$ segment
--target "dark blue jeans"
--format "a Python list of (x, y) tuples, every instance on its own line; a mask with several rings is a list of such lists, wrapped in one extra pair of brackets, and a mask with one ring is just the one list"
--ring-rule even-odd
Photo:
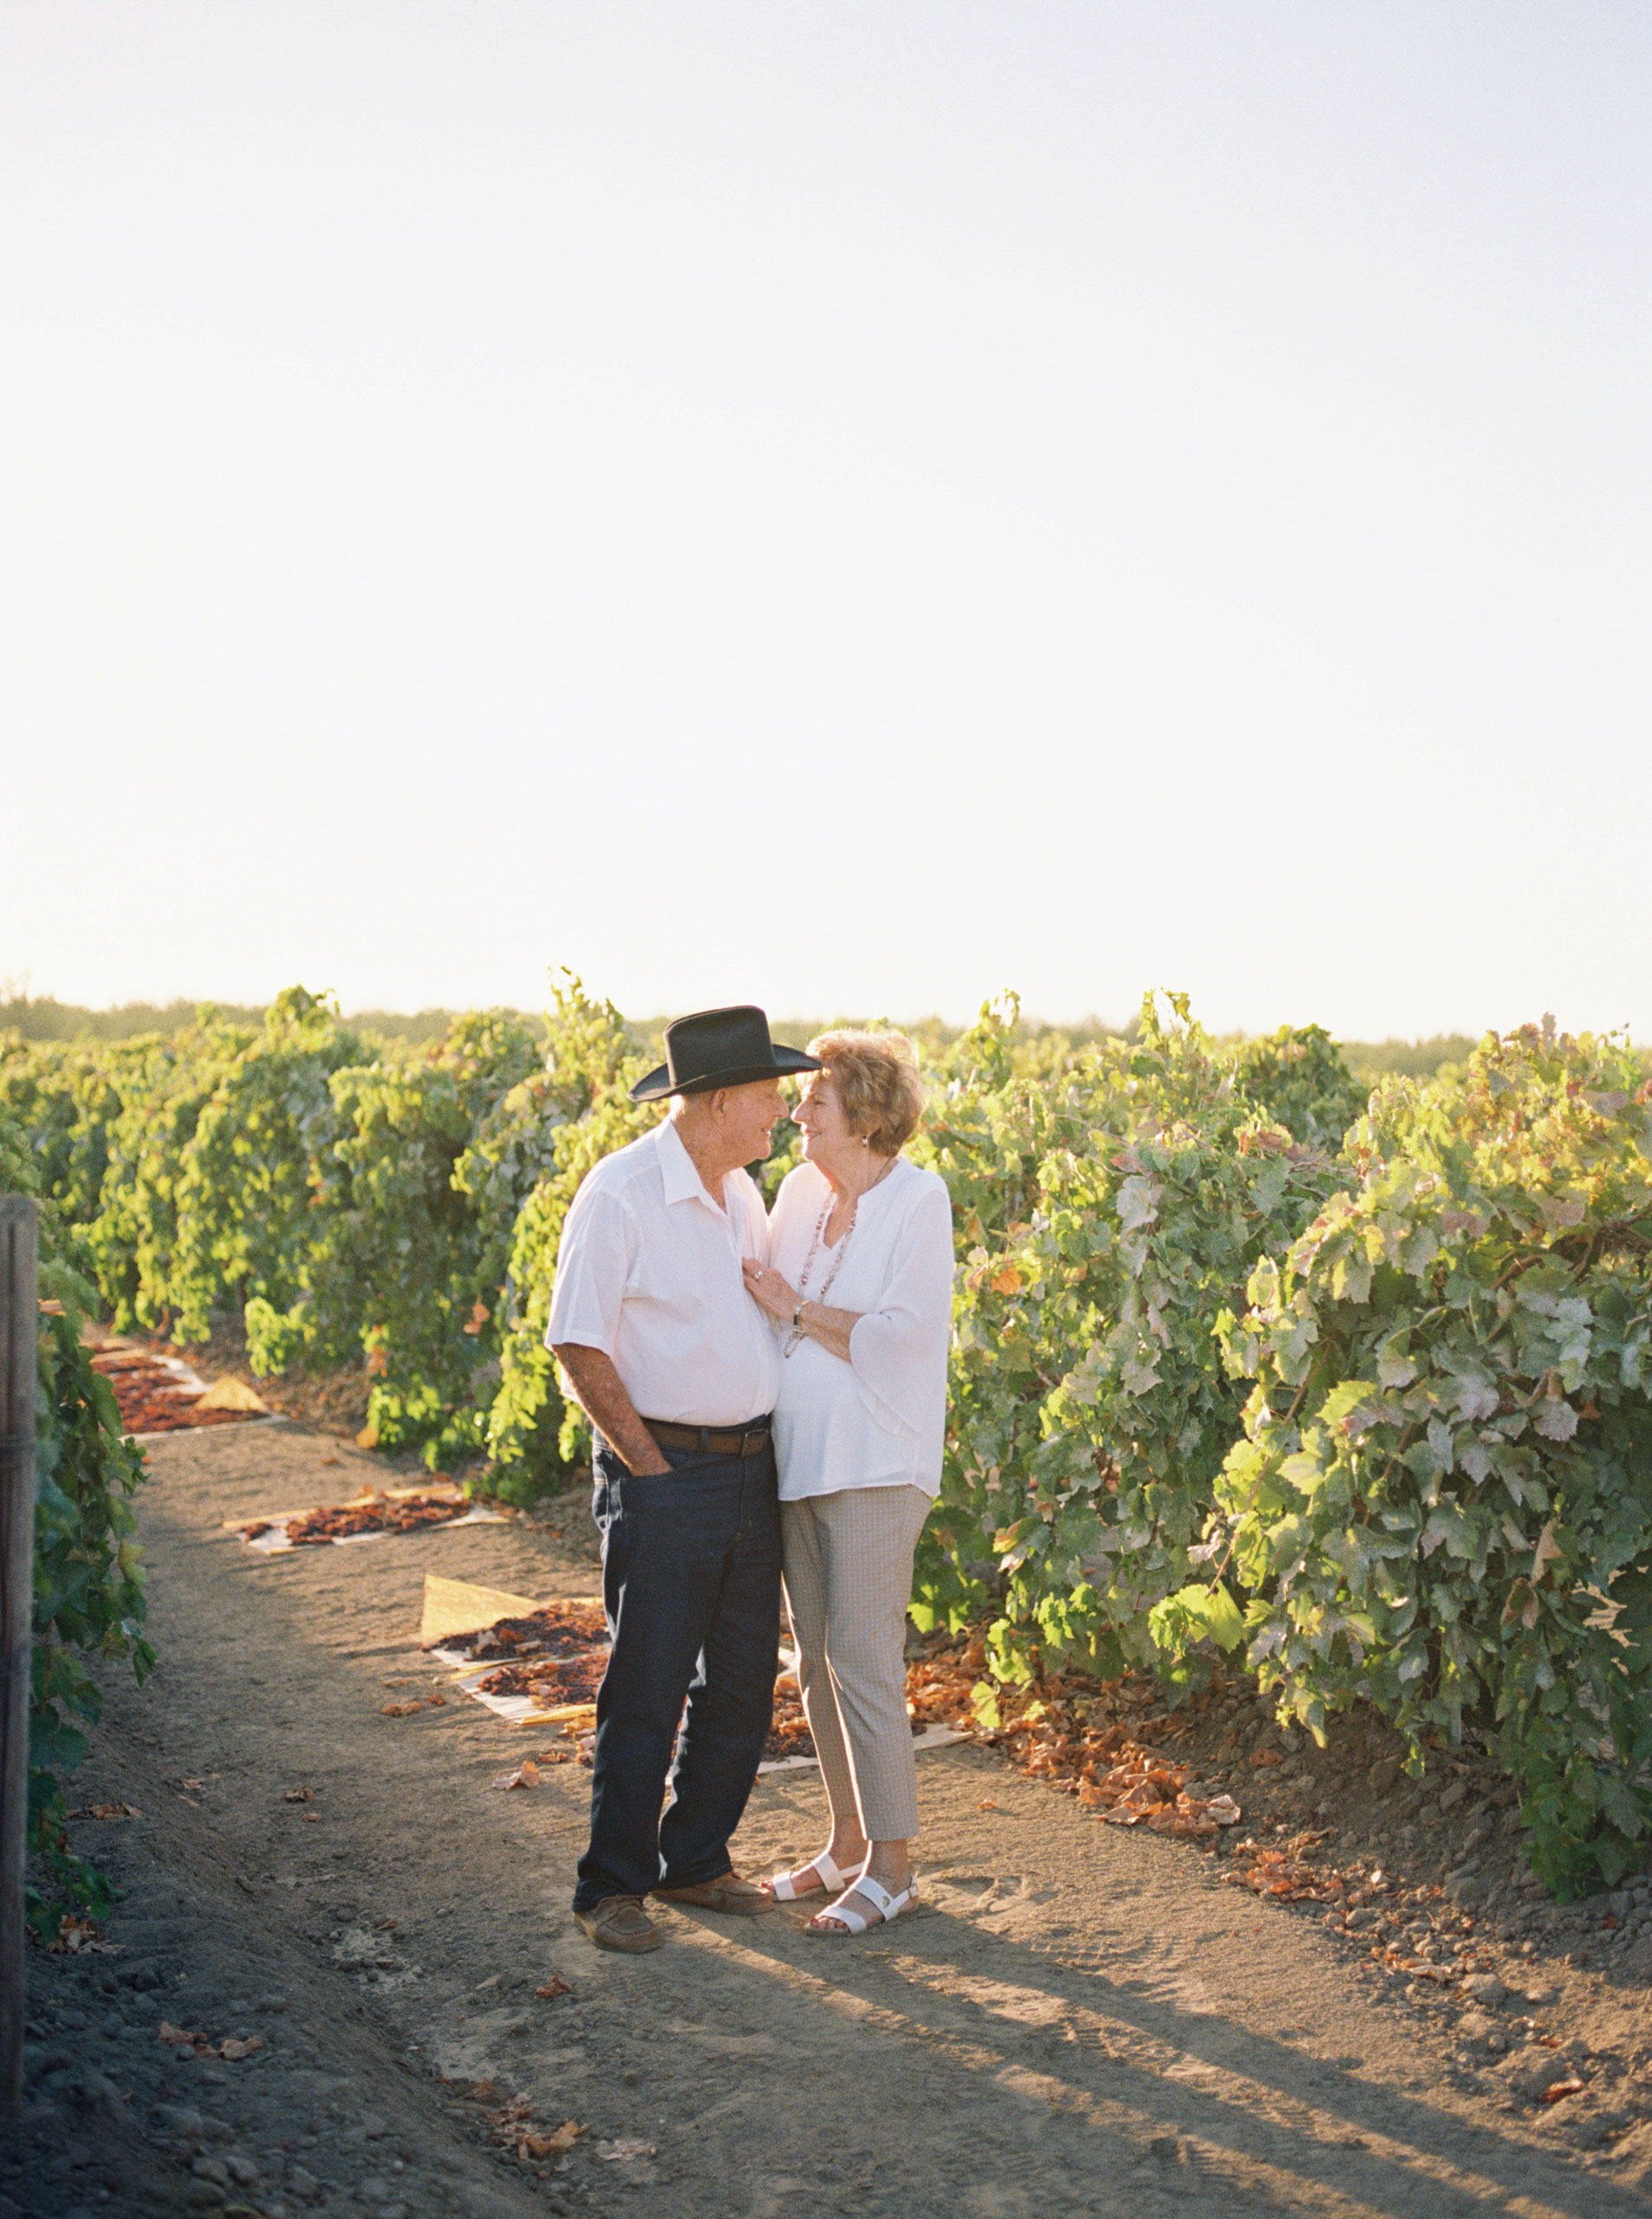
[(590, 1845), (579, 1864), (574, 1908), (585, 1910), (614, 1894), (641, 1896), (658, 1884), (693, 1884), (719, 1877), (732, 1868), (727, 1844), (745, 1809), (771, 1725), (779, 1631), (780, 1537), (773, 1448), (742, 1460), (667, 1448), (669, 1474), (634, 1476), (605, 1444), (595, 1454), (594, 1514), (602, 1539), (604, 1599), (613, 1650), (597, 1697)]

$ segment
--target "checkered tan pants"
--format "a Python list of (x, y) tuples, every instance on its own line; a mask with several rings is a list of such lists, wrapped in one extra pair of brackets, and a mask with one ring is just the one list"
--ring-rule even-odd
[(855, 1812), (869, 1841), (907, 1840), (919, 1831), (916, 1771), (905, 1695), (904, 1649), (914, 1545), (931, 1506), (929, 1496), (911, 1485), (843, 1490), (781, 1503), (785, 1592), (799, 1663), (800, 1691), (835, 1819)]

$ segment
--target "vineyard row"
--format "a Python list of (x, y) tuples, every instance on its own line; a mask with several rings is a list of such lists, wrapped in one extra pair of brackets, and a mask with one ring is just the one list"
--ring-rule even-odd
[[(1135, 1037), (1076, 1044), (1021, 1034), (1012, 1004), (993, 1008), (933, 1059), (931, 1117), (912, 1151), (942, 1174), (953, 1195), (959, 1253), (947, 1470), (921, 1551), (914, 1611), (922, 1623), (985, 1624), (996, 1685), (1027, 1682), (1063, 1663), (1107, 1676), (1131, 1665), (1195, 1680), (1219, 1649), (1242, 1658), (1285, 1711), (1318, 1734), (1332, 1711), (1369, 1700), (1422, 1750), (1480, 1734), (1518, 1779), (1538, 1868), (1564, 1893), (1619, 1877), (1652, 1839), (1652, 1085), (1625, 1043), (1526, 1026), (1425, 1082), (1391, 1076), (1368, 1097), (1318, 1027), (1233, 1046), (1210, 1040), (1174, 997), (1146, 1002)], [(487, 1487), (517, 1501), (564, 1482), (582, 1444), (542, 1343), (558, 1231), (584, 1170), (653, 1121), (626, 1097), (647, 1052), (614, 1010), (566, 983), (542, 1033), (499, 1012), (460, 1016), (429, 1045), (373, 1041), (302, 988), (288, 990), (257, 1026), (203, 1016), (181, 1033), (82, 1045), (0, 1038), (0, 1149), (46, 1200), (62, 1254), (115, 1325), (200, 1341), (227, 1311), (240, 1317), (256, 1371), (366, 1365), (370, 1437), (439, 1465), (485, 1464)]]

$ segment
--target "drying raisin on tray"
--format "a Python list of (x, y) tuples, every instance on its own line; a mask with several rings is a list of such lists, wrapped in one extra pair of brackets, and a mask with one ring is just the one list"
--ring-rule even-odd
[(559, 1660), (548, 1660), (499, 1665), (478, 1683), (478, 1692), (500, 1696), (527, 1696), (548, 1707), (594, 1702), (607, 1664), (607, 1650)]
[(316, 1545), (367, 1532), (413, 1531), (461, 1519), (471, 1506), (465, 1500), (447, 1496), (414, 1496), (401, 1498), (371, 1496), (350, 1504), (321, 1508), (287, 1521), (288, 1539), (293, 1546)]
[(763, 1761), (776, 1762), (792, 1757), (814, 1758), (816, 1754), (800, 1699), (796, 1693), (779, 1687), (776, 1694), (771, 1728), (763, 1749)]
[(601, 1604), (550, 1604), (522, 1617), (504, 1618), (485, 1628), (446, 1637), (443, 1648), (473, 1657), (478, 1663), (535, 1655), (556, 1657), (572, 1656), (607, 1639), (606, 1620)]

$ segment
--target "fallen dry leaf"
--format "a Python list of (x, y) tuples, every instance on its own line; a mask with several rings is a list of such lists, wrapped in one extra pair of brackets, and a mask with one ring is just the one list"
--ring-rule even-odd
[(552, 2000), (572, 1992), (571, 1986), (558, 1974), (553, 1974), (548, 1981), (535, 1990), (536, 1997), (540, 2000)]
[(1572, 2077), (1551, 2085), (1540, 2094), (1539, 2101), (1545, 2105), (1551, 2105), (1579, 2093), (1587, 2092), (1587, 2085), (1581, 2078)]
[(140, 1817), (143, 1814), (140, 1810), (123, 1802), (109, 1802), (89, 1805), (80, 1811), (68, 1814), (100, 1820), (116, 1820)]
[(518, 2097), (489, 2114), (489, 2122), (497, 2139), (524, 2163), (564, 2153), (585, 2131), (582, 2125), (571, 2120), (550, 2133), (541, 2131), (533, 2118), (530, 2100)]
[(598, 2143), (595, 2146), (595, 2154), (599, 2159), (609, 2162), (649, 2158), (656, 2155), (656, 2146), (641, 2138), (621, 2138)]
[(91, 1922), (75, 1914), (65, 1913), (61, 1920), (57, 1937), (48, 1945), (48, 1954), (120, 1954), (125, 1946), (104, 1939)]
[(393, 1718), (404, 1717), (422, 1712), (425, 1707), (423, 1701), (415, 1699), (410, 1702), (387, 1704), (380, 1707), (380, 1715)]
[(215, 2046), (203, 2031), (181, 2029), (163, 2019), (157, 2030), (157, 2040), (165, 2045), (188, 2049), (203, 2057), (232, 2062), (239, 2061), (262, 2050), (264, 2045), (261, 2037), (245, 2039), (228, 2038)]
[[(953, 1726), (978, 1741), (1001, 1747), (1020, 1771), (1062, 1787), (1108, 1822), (1209, 1844), (1239, 1817), (1234, 1800), (1187, 1795), (1192, 1767), (1170, 1761), (1153, 1744), (1173, 1739), (1186, 1729), (1187, 1718), (1147, 1714), (1148, 1704), (1161, 1698), (1158, 1691), (1136, 1693), (1127, 1682), (1100, 1682), (1080, 1676), (1047, 1675), (1025, 1688), (992, 1689), (1001, 1724), (992, 1731), (983, 1729), (973, 1701), (978, 1686), (991, 1683), (985, 1641), (979, 1635), (940, 1642), (908, 1667), (906, 1704), (916, 1730), (935, 1723)], [(979, 1807), (997, 1809), (996, 1799), (988, 1799)]]
[(314, 1791), (309, 1786), (296, 1786), (284, 1792), (283, 1800), (289, 1803), (307, 1803), (314, 1799)]
[[(1200, 1780), (1166, 1747), (1193, 1730), (1200, 1713), (1228, 1691), (1220, 1673), (1180, 1711), (1166, 1711), (1164, 1688), (1135, 1673), (1107, 1682), (1075, 1671), (1043, 1674), (1027, 1686), (1008, 1687), (993, 1683), (984, 1635), (935, 1636), (907, 1671), (907, 1707), (915, 1729), (940, 1723), (961, 1730), (975, 1743), (1000, 1749), (1017, 1769), (1072, 1794), (1102, 1822), (1189, 1841), (1216, 1852), (1245, 1818), (1240, 1799), (1218, 1780)], [(1256, 1822), (1278, 1837), (1266, 1850), (1255, 1840), (1240, 1841), (1225, 1880), (1266, 1901), (1344, 1903), (1353, 1882), (1311, 1860), (1324, 1833), (1286, 1833), (1287, 1820), (1281, 1816)], [(999, 1725), (987, 1729), (975, 1705), (977, 1689), (990, 1689)], [(1264, 1774), (1285, 1765), (1284, 1751), (1270, 1747), (1259, 1754), (1255, 1769)], [(1398, 1884), (1379, 1872), (1376, 1885), (1391, 1892)], [(1237, 1768), (1249, 1760), (1236, 1749), (1226, 1761)], [(999, 1808), (990, 1796), (977, 1806), (983, 1812)]]
[(494, 1790), (506, 1790), (531, 1788), (538, 1784), (540, 1774), (536, 1762), (529, 1757), (512, 1771), (499, 1773), (492, 1778), (489, 1784)]
[[(1306, 1853), (1324, 1839), (1323, 1834), (1304, 1832), (1280, 1845), (1265, 1848), (1252, 1840), (1241, 1841), (1233, 1851), (1234, 1868), (1222, 1876), (1224, 1884), (1246, 1887), (1259, 1897), (1283, 1902), (1315, 1902), (1331, 1905), (1341, 1903), (1351, 1890), (1349, 1878), (1334, 1868), (1315, 1865)], [(1368, 1880), (1361, 1889), (1362, 1898), (1395, 1891), (1393, 1883), (1385, 1879), (1379, 1886)]]

